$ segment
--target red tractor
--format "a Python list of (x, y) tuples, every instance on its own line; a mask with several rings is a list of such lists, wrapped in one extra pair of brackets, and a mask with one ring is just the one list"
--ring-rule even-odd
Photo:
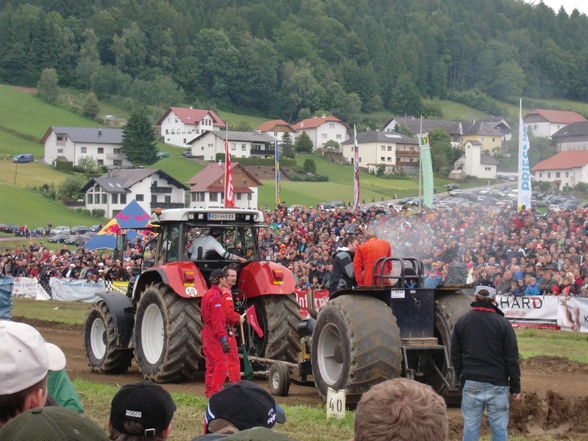
[[(295, 279), (288, 269), (278, 264), (261, 260), (258, 245), (258, 229), (264, 226), (263, 213), (252, 209), (169, 209), (153, 215), (151, 221), (159, 233), (155, 251), (150, 255), (144, 254), (143, 269), (126, 294), (103, 292), (86, 319), (84, 335), (85, 354), (93, 371), (110, 374), (125, 372), (130, 365), (133, 355), (145, 378), (158, 382), (176, 382), (192, 378), (202, 361), (200, 300), (209, 286), (207, 281), (211, 272), (230, 263), (226, 256), (247, 258), (247, 263), (239, 263), (236, 302), (242, 312), (253, 304), (264, 336), (260, 337), (245, 326), (250, 354), (272, 359), (296, 362), (300, 348), (300, 341), (295, 328), (299, 321), (299, 306), (294, 295)], [(214, 252), (204, 255), (193, 251), (192, 243), (201, 233), (214, 237), (228, 253), (222, 257)], [(151, 259), (153, 266), (146, 266)]]

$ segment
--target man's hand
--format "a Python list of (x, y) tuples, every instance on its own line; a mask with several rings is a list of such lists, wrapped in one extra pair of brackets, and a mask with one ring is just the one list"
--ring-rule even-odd
[(247, 259), (246, 259), (242, 257), (238, 257), (238, 261), (241, 263), (247, 263)]
[(230, 348), (228, 342), (227, 343), (226, 341), (221, 343), (222, 349), (224, 353), (228, 353), (230, 352)]
[(511, 399), (515, 401), (517, 401), (521, 399), (521, 394), (519, 393), (515, 393), (511, 394)]

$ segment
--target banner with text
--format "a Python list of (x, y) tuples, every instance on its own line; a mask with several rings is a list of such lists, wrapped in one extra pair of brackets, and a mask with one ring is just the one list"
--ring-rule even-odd
[(96, 296), (96, 292), (105, 291), (105, 285), (103, 281), (95, 282), (89, 282), (82, 280), (71, 280), (55, 278), (50, 278), (50, 284), (53, 300), (68, 301), (94, 302), (100, 300), (100, 298)]
[(433, 186), (434, 188), (432, 161), (428, 135), (426, 134), (417, 134), (420, 148), (420, 159), (422, 173), (423, 187), (423, 204), (429, 208), (433, 208)]
[(12, 298), (26, 298), (40, 300), (49, 300), (50, 297), (42, 286), (36, 278), (18, 277), (13, 279), (13, 289)]

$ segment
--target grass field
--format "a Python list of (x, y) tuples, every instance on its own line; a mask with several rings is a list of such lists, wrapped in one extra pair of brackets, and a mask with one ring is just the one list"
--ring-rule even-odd
[(48, 222), (56, 226), (61, 225), (73, 226), (76, 225), (90, 225), (104, 223), (104, 218), (93, 217), (77, 213), (69, 209), (59, 202), (51, 200), (33, 191), (5, 184), (0, 184), (0, 199), (3, 208), (0, 212), (0, 223), (10, 223), (24, 225), (28, 225), (30, 229), (42, 226), (46, 226)]
[(44, 149), (42, 145), (37, 142), (33, 142), (31, 139), (27, 139), (5, 131), (0, 128), (0, 159), (4, 156), (8, 159), (17, 154), (22, 153), (29, 153), (33, 154), (35, 159), (38, 159), (44, 155)]
[(0, 183), (7, 184), (11, 184), (20, 187), (30, 188), (37, 187), (43, 184), (59, 184), (68, 176), (50, 166), (45, 165), (38, 162), (24, 163), (15, 163), (5, 160), (0, 162)]

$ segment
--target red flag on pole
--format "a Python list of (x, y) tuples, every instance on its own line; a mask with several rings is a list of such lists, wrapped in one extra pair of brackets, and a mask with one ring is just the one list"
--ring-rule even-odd
[(224, 147), (225, 149), (225, 180), (224, 191), (225, 199), (224, 208), (235, 208), (235, 203), (234, 190), (232, 180), (232, 173), (231, 166), (230, 155), (227, 136), (226, 134)]
[(257, 317), (255, 307), (255, 305), (250, 306), (246, 311), (246, 315), (248, 323), (253, 329), (260, 338), (262, 338), (264, 334), (263, 331), (260, 326)]

